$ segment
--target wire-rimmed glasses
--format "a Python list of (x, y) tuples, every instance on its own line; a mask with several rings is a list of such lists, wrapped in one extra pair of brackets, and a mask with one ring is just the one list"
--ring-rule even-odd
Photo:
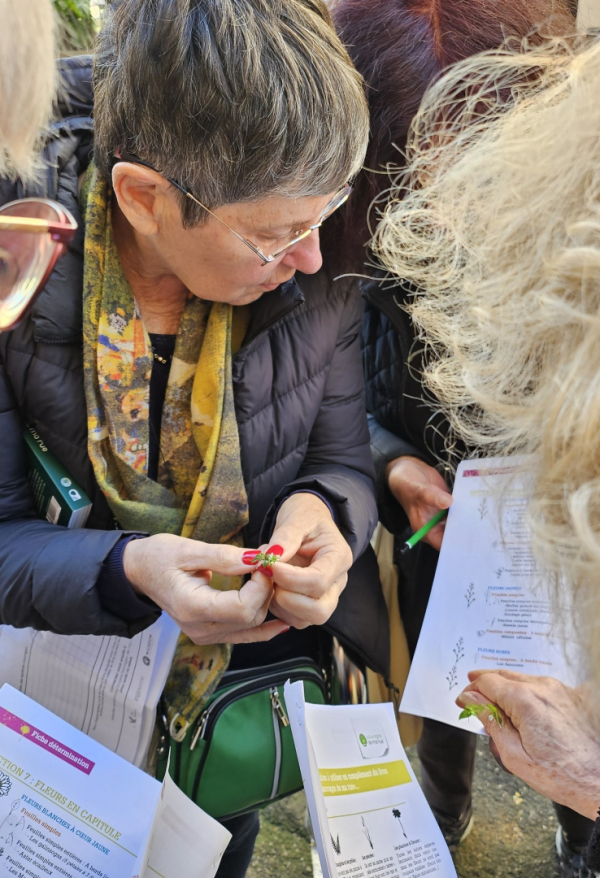
[(29, 198), (7, 203), (0, 208), (0, 332), (15, 327), (27, 308), (43, 288), (57, 261), (76, 232), (77, 224), (71, 213), (55, 201), (39, 198)]
[[(333, 197), (324, 208), (318, 222), (295, 232), (292, 239), (270, 255), (264, 254), (262, 250), (234, 229), (226, 222), (200, 201), (186, 188), (172, 178), (164, 176), (166, 180), (188, 198), (200, 206), (230, 231), (241, 241), (257, 256), (261, 259), (263, 265), (271, 263), (287, 250), (306, 238), (314, 231), (318, 229), (328, 217), (346, 202), (352, 191), (352, 186), (348, 181)], [(133, 155), (127, 156), (121, 155), (118, 160), (140, 164), (160, 174), (160, 172), (150, 164)]]

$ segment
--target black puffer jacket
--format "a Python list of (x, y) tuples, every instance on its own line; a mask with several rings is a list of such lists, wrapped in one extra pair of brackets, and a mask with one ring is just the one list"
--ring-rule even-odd
[[(400, 456), (412, 455), (443, 471), (447, 455), (445, 444), (448, 427), (446, 420), (435, 408), (423, 387), (421, 379), (423, 345), (416, 339), (412, 322), (405, 308), (409, 295), (401, 285), (375, 278), (362, 284), (362, 294), (365, 301), (365, 312), (362, 330), (363, 361), (365, 374), (367, 407), (373, 455), (375, 463), (377, 496), (380, 516), (384, 524), (392, 533), (401, 534), (407, 526), (407, 518), (387, 488), (384, 473), (387, 463)], [(445, 473), (450, 482), (452, 473), (448, 466)]]
[[(375, 462), (377, 499), (380, 519), (387, 529), (396, 536), (396, 549), (411, 532), (408, 518), (387, 486), (385, 471), (387, 463), (398, 457), (408, 455), (418, 458), (442, 472), (450, 488), (453, 481), (453, 473), (446, 450), (447, 422), (423, 387), (421, 377), (423, 348), (416, 338), (412, 322), (405, 308), (410, 294), (399, 284), (394, 285), (378, 276), (362, 285), (365, 310), (362, 332), (363, 360), (366, 382), (366, 394), (372, 454)], [(396, 551), (396, 561), (400, 573), (399, 599), (401, 613), (410, 650), (414, 651), (425, 612), (437, 564), (438, 552), (421, 541), (406, 557)], [(464, 447), (456, 445), (456, 457), (464, 456)]]
[[(0, 622), (68, 633), (133, 633), (126, 622), (104, 609), (96, 585), (104, 560), (122, 535), (97, 484), (87, 452), (87, 431), (82, 366), (82, 257), (83, 231), (81, 227), (69, 254), (62, 258), (31, 313), (17, 329), (0, 337), (0, 595)], [(362, 310), (354, 285), (344, 281), (331, 284), (324, 273), (302, 276), (255, 302), (245, 342), (233, 359), (233, 381), (244, 475), (251, 518), (245, 534), (246, 545), (256, 545), (271, 532), (273, 513), (280, 499), (301, 486), (318, 491), (335, 506), (341, 528), (356, 557), (365, 549), (377, 519), (358, 336)], [(92, 141), (90, 59), (81, 57), (65, 63), (70, 103), (48, 146), (50, 165), (41, 185), (27, 189), (5, 183), (0, 194), (1, 202), (25, 195), (44, 195), (59, 200), (79, 218), (77, 199), (78, 176), (89, 164)], [(27, 479), (22, 436), (23, 420), (35, 429), (94, 501), (87, 528), (68, 531), (35, 518)], [(377, 668), (386, 666), (377, 642), (386, 642), (387, 623), (378, 581), (347, 590), (329, 626)]]

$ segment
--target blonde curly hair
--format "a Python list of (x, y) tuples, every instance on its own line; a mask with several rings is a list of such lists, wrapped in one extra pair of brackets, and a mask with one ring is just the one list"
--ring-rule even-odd
[(410, 311), (427, 351), (425, 382), (449, 419), (453, 433), (484, 455), (527, 453), (534, 487), (529, 510), (535, 552), (554, 582), (558, 600), (563, 580), (572, 584), (578, 624), (596, 674), (600, 678), (600, 418), (600, 56), (600, 39), (582, 38), (548, 42), (541, 50), (489, 52), (457, 65), (428, 92), (412, 129), (408, 147), (409, 170), (395, 184), (392, 200), (376, 234), (375, 249), (388, 269), (424, 293), (416, 293)]
[(0, 88), (0, 177), (10, 174), (28, 178), (35, 169), (34, 158), (41, 129), (47, 124), (56, 87), (55, 52), (55, 20), (51, 3), (47, 0), (0, 0), (0, 53), (1, 65)]

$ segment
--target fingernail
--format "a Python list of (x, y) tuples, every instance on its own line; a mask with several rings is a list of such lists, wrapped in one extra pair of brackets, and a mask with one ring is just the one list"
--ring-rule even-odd
[(272, 568), (267, 566), (268, 567), (264, 567), (261, 569), (259, 568), (262, 573), (266, 576), (270, 578), (273, 578), (273, 572)]
[(487, 703), (486, 698), (478, 692), (472, 690), (468, 690), (461, 693), (456, 699), (456, 704), (462, 707), (465, 707), (472, 704), (482, 705)]
[(247, 551), (243, 553), (242, 559), (243, 563), (250, 566), (254, 565), (257, 557), (259, 553), (258, 550), (250, 550), (252, 551)]
[(286, 627), (282, 629), (279, 633), (281, 634), (285, 633), (289, 631), (291, 626), (286, 626)]
[(281, 546), (276, 544), (272, 546), (267, 549), (267, 554), (274, 554), (279, 555), (279, 556), (283, 554), (284, 550)]

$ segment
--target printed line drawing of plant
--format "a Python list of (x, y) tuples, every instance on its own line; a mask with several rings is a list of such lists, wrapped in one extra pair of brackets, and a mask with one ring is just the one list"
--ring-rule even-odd
[(499, 580), (502, 574), (505, 570), (507, 568), (501, 567), (494, 572)]
[(458, 661), (464, 657), (464, 639), (461, 635), (458, 640), (454, 648), (453, 647), (453, 652), (455, 656), (455, 662), (458, 663)]
[(475, 595), (475, 587), (473, 582), (471, 582), (468, 587), (467, 591), (466, 591), (464, 596), (467, 604), (468, 609), (475, 600), (476, 600)]
[(491, 545), (494, 550), (496, 550), (498, 546), (498, 541), (496, 540), (494, 540)]
[(336, 838), (337, 839), (334, 839), (332, 834), (330, 833), (331, 842), (335, 852), (339, 855), (341, 852), (341, 847), (339, 839), (339, 832), (338, 834)]
[(454, 663), (446, 677), (449, 687), (450, 692), (454, 687), (458, 685), (457, 674), (457, 664), (465, 656), (464, 647), (464, 639), (461, 635), (458, 639), (453, 649), (453, 652), (455, 659)]
[(487, 515), (488, 511), (488, 499), (484, 497), (481, 501), (478, 508), (481, 521)]
[(451, 668), (446, 678), (448, 682), (449, 688), (450, 692), (454, 687), (458, 685), (457, 680), (457, 667), (455, 663)]
[(401, 818), (401, 813), (399, 809), (395, 808), (391, 810), (393, 815), (398, 821), (404, 838), (408, 838), (407, 837)]
[(363, 828), (362, 830), (372, 850), (374, 847), (373, 843), (372, 841), (369, 830), (365, 822), (364, 817), (361, 816), (361, 819)]
[(3, 772), (0, 771), (0, 796), (7, 796), (12, 786), (12, 782), (9, 776)]

